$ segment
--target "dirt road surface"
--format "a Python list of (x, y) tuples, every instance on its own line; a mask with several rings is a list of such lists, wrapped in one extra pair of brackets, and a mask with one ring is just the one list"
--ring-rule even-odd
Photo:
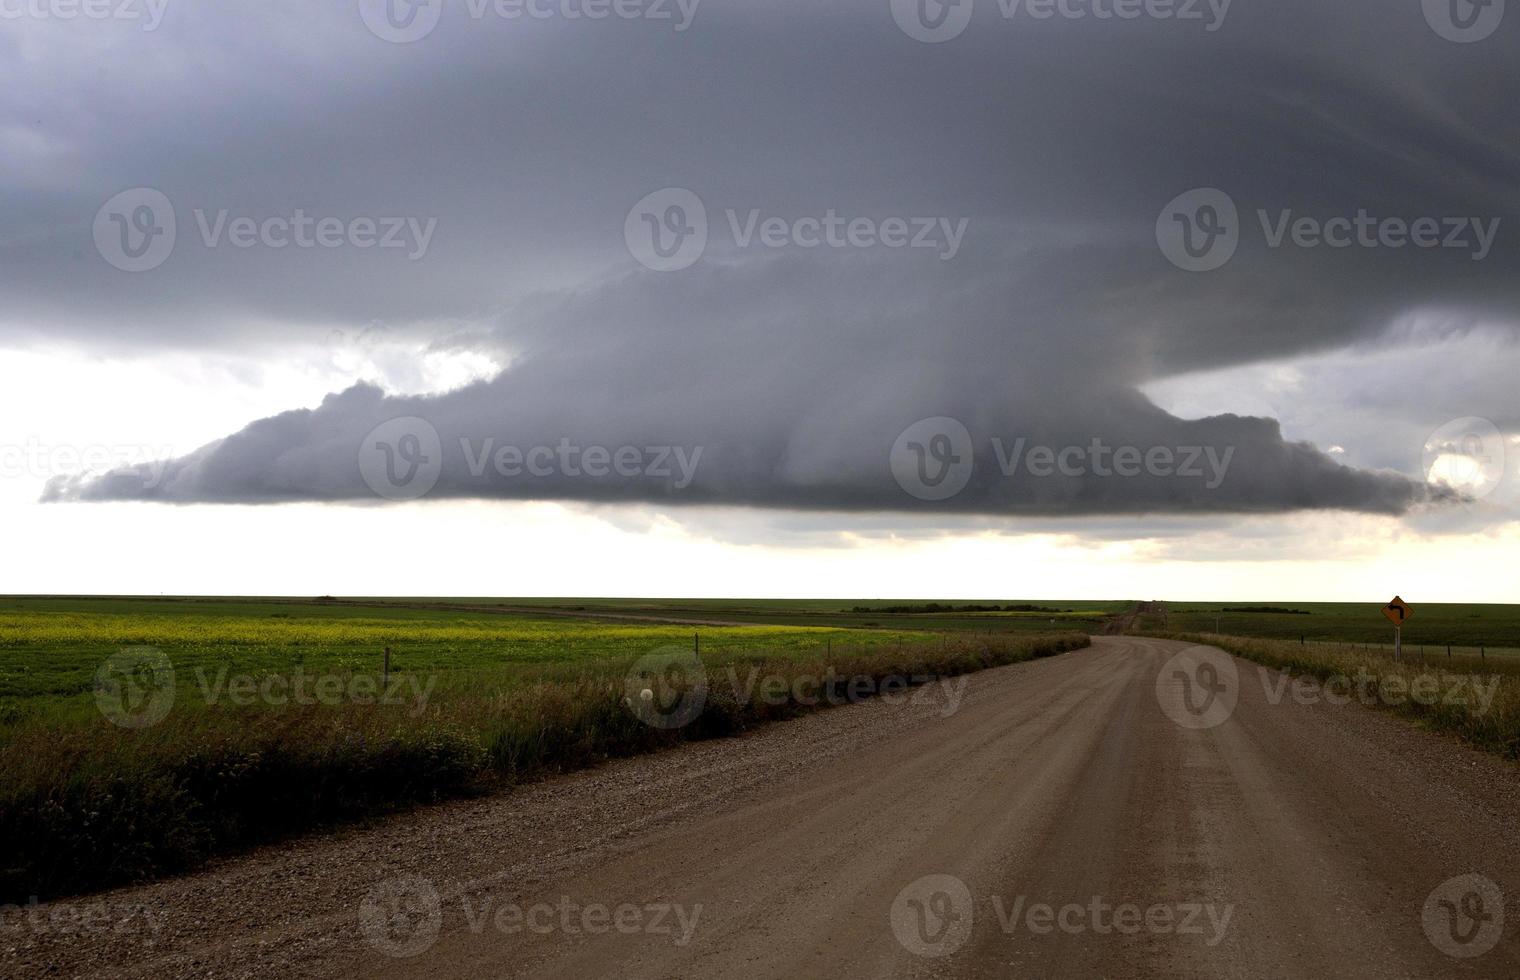
[(0, 969), (10, 975), (481, 977), (646, 977), (1359, 978), (1520, 976), (1520, 769), (1366, 708), (1273, 698), (1280, 675), (1181, 643), (1101, 636), (1092, 649), (974, 675), (962, 689), (922, 688), (915, 703), (867, 702), (768, 727), (742, 738), (701, 744), (545, 781), (496, 798), (456, 803), (226, 861), (198, 875), (67, 903), (102, 927), (85, 929), (42, 908), (0, 917)]

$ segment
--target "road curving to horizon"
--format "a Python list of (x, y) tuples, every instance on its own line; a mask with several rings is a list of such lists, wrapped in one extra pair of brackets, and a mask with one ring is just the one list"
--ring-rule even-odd
[(958, 700), (946, 692), (840, 707), (722, 741), (699, 743), (533, 784), (500, 796), (445, 805), (223, 861), (200, 874), (74, 901), (156, 918), (156, 926), (82, 937), (53, 931), (0, 935), (0, 972), (73, 976), (654, 977), (1370, 978), (1520, 976), (1520, 768), (1361, 706), (1273, 699), (1275, 672), (1180, 642), (1099, 636), (1091, 649), (971, 675)]

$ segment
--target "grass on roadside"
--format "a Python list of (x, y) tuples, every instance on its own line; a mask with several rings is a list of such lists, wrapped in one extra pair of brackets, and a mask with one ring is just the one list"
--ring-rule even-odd
[[(1474, 747), (1512, 759), (1520, 759), (1520, 661), (1509, 659), (1440, 656), (1423, 659), (1407, 654), (1401, 661), (1348, 644), (1341, 646), (1311, 646), (1289, 641), (1256, 639), (1206, 633), (1167, 633), (1146, 631), (1144, 635), (1211, 646), (1296, 677), (1310, 677), (1322, 682), (1335, 678), (1369, 678), (1365, 686), (1372, 704), (1411, 719), (1431, 730), (1455, 735)], [(1441, 679), (1454, 676), (1493, 685), (1491, 702), (1473, 695), (1466, 684), (1461, 698), (1445, 697), (1455, 686), (1442, 683)], [(1440, 694), (1433, 697), (1413, 698), (1411, 685), (1419, 678), (1426, 685), (1434, 683)]]
[[(693, 740), (727, 736), (764, 722), (810, 710), (793, 695), (792, 680), (834, 674), (834, 691), (849, 701), (852, 680), (952, 676), (1065, 652), (1089, 645), (1086, 635), (971, 636), (880, 645), (826, 660), (816, 654), (750, 652), (703, 659), (711, 679), (702, 712), (682, 728), (659, 728), (640, 720), (627, 697), (628, 660), (608, 660), (545, 671), (532, 683), (487, 669), (455, 673), (419, 711), (378, 704), (183, 704), (154, 726), (137, 729), (83, 723), (69, 712), (46, 712), (7, 724), (0, 760), (0, 902), (75, 893), (191, 870), (218, 854), (397, 808), (501, 788), (526, 780)], [(776, 701), (725, 684), (720, 672), (732, 664), (786, 680), (788, 693)]]

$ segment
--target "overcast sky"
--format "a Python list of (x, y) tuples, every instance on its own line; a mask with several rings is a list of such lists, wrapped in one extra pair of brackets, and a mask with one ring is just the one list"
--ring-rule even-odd
[(838, 0), (351, 0), (329, 3), (0, 2), (0, 477), (0, 506), (32, 561), (0, 572), (0, 591), (551, 594), (1143, 595), (1378, 599), (1416, 583), (1432, 597), (1511, 600), (1520, 488), (1520, 234), (1519, 13), (1463, 0)]

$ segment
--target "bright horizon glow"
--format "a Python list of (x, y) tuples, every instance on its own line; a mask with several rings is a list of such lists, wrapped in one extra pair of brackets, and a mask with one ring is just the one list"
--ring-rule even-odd
[[(1512, 556), (1520, 552), (1520, 526), (1509, 522), (1471, 533), (1433, 533), (1394, 518), (1324, 512), (1230, 518), (1092, 518), (1061, 521), (947, 522), (944, 530), (897, 528), (866, 515), (808, 514), (712, 507), (660, 510), (644, 505), (593, 506), (547, 502), (435, 501), (407, 504), (170, 505), (137, 503), (39, 504), (37, 500), (52, 469), (78, 471), (76, 457), (93, 448), (124, 454), (183, 453), (272, 411), (309, 404), (361, 377), (402, 388), (436, 383), (404, 357), (362, 358), (314, 348), (299, 358), (271, 356), (268, 360), (177, 356), (114, 361), (69, 351), (8, 351), (0, 362), (0, 447), (39, 445), (49, 450), (41, 471), (7, 472), (0, 482), (12, 559), (0, 569), (0, 594), (549, 597), (1093, 600), (1169, 598), (1175, 601), (1383, 601), (1397, 591), (1413, 602), (1516, 602)], [(444, 386), (485, 368), (443, 362)], [(387, 373), (385, 362), (401, 363), (402, 381)], [(208, 384), (219, 392), (215, 403), (203, 397)]]
[[(553, 503), (448, 502), (391, 506), (301, 505), (172, 507), (152, 504), (35, 505), (14, 536), (27, 562), (10, 562), (0, 574), (0, 594), (31, 594), (508, 597), (1012, 599), (1171, 599), (1175, 601), (1383, 601), (1397, 591), (1413, 602), (1515, 602), (1509, 566), (1520, 545), (1520, 531), (1414, 540), (1390, 519), (1323, 515), (1297, 519), (1305, 538), (1340, 532), (1362, 540), (1361, 553), (1335, 559), (1187, 560), (1178, 551), (1215, 555), (1231, 546), (1231, 529), (1170, 541), (1146, 540), (1098, 543), (1056, 533), (1014, 536), (985, 532), (930, 540), (860, 539), (836, 547), (735, 544), (706, 537), (663, 517), (643, 531), (613, 524), (625, 507), (600, 515)], [(100, 555), (77, 551), (80, 542), (110, 542)], [(1452, 566), (1474, 571), (1464, 582), (1453, 582)], [(48, 547), (61, 539), (75, 544), (69, 551)]]

